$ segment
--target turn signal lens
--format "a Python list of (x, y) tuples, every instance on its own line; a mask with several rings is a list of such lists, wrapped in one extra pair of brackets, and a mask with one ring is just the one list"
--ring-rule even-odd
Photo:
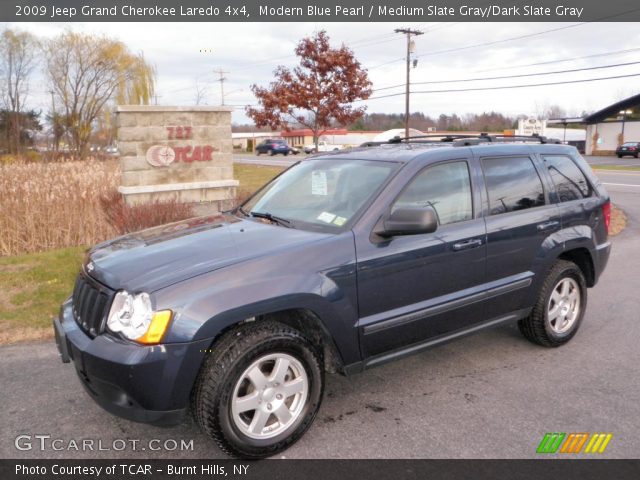
[(145, 334), (136, 340), (137, 342), (148, 345), (151, 345), (160, 343), (168, 327), (172, 317), (172, 310), (165, 310), (163, 311), (154, 312), (150, 325)]
[(609, 201), (607, 201), (602, 207), (602, 212), (605, 225), (607, 233), (608, 234), (610, 233), (611, 211), (611, 205)]

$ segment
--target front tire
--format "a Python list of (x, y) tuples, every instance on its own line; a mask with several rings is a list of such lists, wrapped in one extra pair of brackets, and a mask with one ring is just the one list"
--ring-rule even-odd
[(212, 437), (223, 451), (232, 456), (246, 458), (264, 458), (284, 450), (300, 439), (313, 422), (321, 403), (324, 385), (324, 373), (321, 353), (299, 331), (278, 322), (266, 321), (262, 323), (250, 323), (229, 332), (213, 345), (197, 379), (192, 401), (195, 419), (205, 433)]
[(568, 342), (576, 333), (581, 323), (587, 305), (587, 288), (584, 276), (580, 268), (572, 262), (559, 259), (554, 265), (544, 281), (537, 301), (529, 317), (519, 321), (518, 325), (521, 332), (531, 342), (547, 347), (558, 347)]

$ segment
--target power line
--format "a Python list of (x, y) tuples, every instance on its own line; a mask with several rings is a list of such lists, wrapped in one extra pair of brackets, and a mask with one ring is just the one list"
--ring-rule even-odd
[[(411, 94), (451, 93), (462, 92), (482, 91), (495, 90), (512, 89), (532, 87), (549, 86), (567, 84), (585, 83), (605, 80), (625, 78), (636, 77), (640, 76), (640, 72), (635, 74), (631, 74), (596, 78), (579, 80), (552, 82), (534, 84), (513, 85), (494, 87), (482, 87), (459, 89), (433, 90), (417, 91), (412, 91)], [(395, 94), (382, 95), (359, 101), (366, 101), (394, 97), (404, 95), (404, 93), (393, 93)]]
[[(490, 46), (502, 43), (529, 38), (537, 36), (582, 26), (596, 22), (598, 22), (617, 17), (638, 11), (640, 8), (630, 10), (599, 18), (592, 21), (578, 23), (566, 26), (558, 27), (551, 29), (532, 33), (489, 42), (486, 42), (448, 49), (446, 49), (419, 55), (416, 58), (439, 55), (446, 53), (452, 53), (482, 47)], [(375, 68), (402, 60), (403, 59), (395, 60), (370, 68)]]
[[(540, 76), (542, 76), (565, 73), (569, 73), (594, 70), (612, 68), (640, 64), (640, 60), (634, 62), (630, 62), (615, 64), (581, 68), (575, 69), (559, 70), (547, 72), (540, 72), (524, 74), (490, 77), (484, 77), (460, 79), (440, 80), (433, 81), (413, 82), (412, 85), (431, 84), (457, 83), (490, 80), (496, 80)], [(372, 90), (375, 91), (373, 92), (397, 88), (405, 85), (403, 84), (397, 84), (397, 85), (383, 87)]]
[(517, 64), (504, 67), (499, 67), (483, 70), (476, 70), (475, 73), (481, 73), (493, 71), (508, 70), (512, 69), (546, 65), (586, 59), (608, 56), (612, 56), (640, 51), (640, 47), (622, 50), (605, 52), (596, 54), (587, 55), (579, 57), (573, 57), (555, 60), (540, 62), (525, 64)]
[(551, 29), (517, 36), (504, 39), (459, 47), (441, 50), (424, 54), (419, 56), (420, 57), (432, 56), (446, 53), (450, 53), (488, 46), (492, 46), (497, 44), (529, 38), (541, 35), (555, 32), (578, 27), (585, 25), (589, 22), (583, 22), (562, 27), (558, 27)]

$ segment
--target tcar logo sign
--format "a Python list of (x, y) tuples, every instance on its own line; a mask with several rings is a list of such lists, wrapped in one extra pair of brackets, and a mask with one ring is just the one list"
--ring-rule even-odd
[[(190, 145), (180, 146), (154, 145), (149, 148), (146, 153), (146, 161), (151, 165), (155, 167), (164, 167), (168, 166), (174, 162), (182, 162), (189, 163), (199, 161), (211, 161), (213, 153), (218, 150), (210, 145)], [(167, 136), (168, 140), (190, 140), (193, 138), (192, 127), (181, 126), (175, 127), (167, 127)]]
[(146, 159), (149, 164), (155, 167), (161, 167), (170, 165), (174, 161), (176, 156), (174, 151), (171, 147), (165, 146), (157, 145), (149, 148), (146, 153)]

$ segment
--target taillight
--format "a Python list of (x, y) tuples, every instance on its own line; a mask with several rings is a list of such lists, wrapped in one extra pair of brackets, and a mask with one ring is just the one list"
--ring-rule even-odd
[(636, 149), (636, 147), (629, 147), (630, 152), (631, 151), (635, 151)]
[(610, 230), (611, 214), (611, 206), (610, 201), (607, 201), (602, 207), (602, 213), (607, 233), (608, 235)]

